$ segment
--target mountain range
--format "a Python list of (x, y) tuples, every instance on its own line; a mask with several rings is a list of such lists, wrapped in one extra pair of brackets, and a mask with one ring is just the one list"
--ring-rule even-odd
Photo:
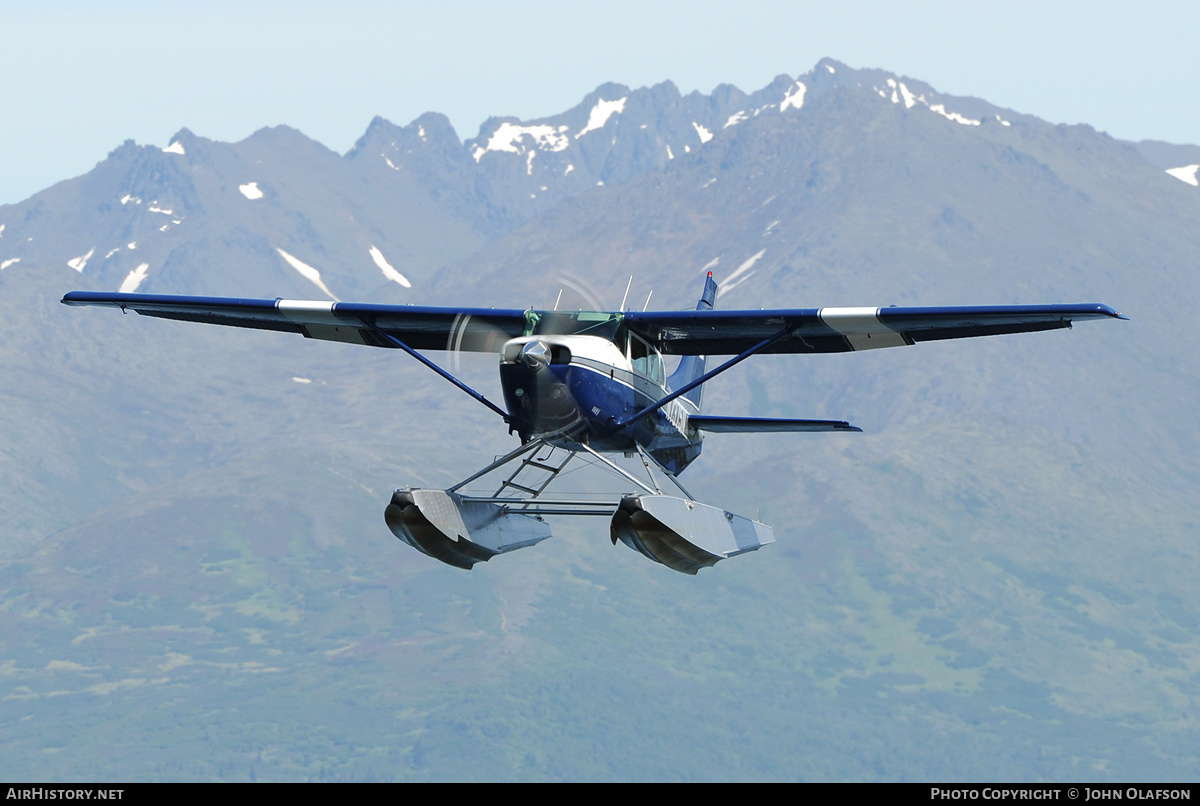
[[(465, 143), (436, 112), (400, 127), (378, 117), (345, 156), (281, 126), (228, 145), (182, 130), (163, 147), (123, 143), (92, 171), (0, 209), (1, 408), (0, 715), (4, 777), (49, 780), (608, 780), (1196, 780), (1200, 711), (1200, 598), (1194, 588), (1200, 508), (1200, 361), (1187, 299), (1198, 298), (1200, 146), (1121, 142), (1087, 126), (1060, 126), (973, 98), (947, 96), (918, 80), (829, 60), (749, 94), (726, 84), (707, 94), (603, 84), (567, 112), (533, 121), (494, 117)], [(685, 580), (610, 542), (602, 523), (554, 523), (555, 539), (462, 573), (393, 540), (381, 512), (395, 486), (448, 486), (514, 445), (495, 417), (415, 363), (387, 351), (67, 308), (57, 302), (70, 289), (508, 307), (617, 307), (689, 308), (710, 269), (722, 284), (721, 308), (1105, 302), (1131, 318), (1060, 331), (831, 356), (758, 358), (714, 381), (704, 399), (712, 413), (850, 419), (863, 435), (713, 436), (684, 481), (700, 499), (771, 522), (779, 542)], [(485, 393), (497, 387), (492, 356), (433, 354)]]

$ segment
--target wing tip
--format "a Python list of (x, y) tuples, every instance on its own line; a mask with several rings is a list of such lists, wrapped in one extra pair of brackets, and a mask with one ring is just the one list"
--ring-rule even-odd
[(1115, 309), (1108, 305), (1097, 303), (1096, 308), (1097, 312), (1103, 315), (1120, 320), (1129, 321), (1129, 317), (1124, 315)]
[(67, 293), (60, 299), (61, 304), (72, 305), (82, 305), (95, 304), (103, 299), (106, 300), (112, 297), (112, 294), (104, 294), (103, 292), (81, 291), (76, 290)]

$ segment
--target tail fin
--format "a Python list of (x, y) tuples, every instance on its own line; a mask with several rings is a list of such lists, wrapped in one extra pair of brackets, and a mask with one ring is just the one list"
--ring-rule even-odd
[[(699, 378), (704, 374), (706, 366), (706, 356), (684, 356), (678, 367), (668, 379), (668, 390), (677, 389)], [(710, 270), (707, 275), (704, 291), (696, 306), (697, 311), (714, 309), (719, 289)], [(696, 406), (697, 411), (701, 409), (702, 391), (702, 385), (682, 396)]]

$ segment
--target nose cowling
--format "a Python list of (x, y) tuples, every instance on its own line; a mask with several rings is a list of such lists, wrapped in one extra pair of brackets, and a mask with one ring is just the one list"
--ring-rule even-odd
[(513, 426), (525, 440), (541, 434), (570, 432), (582, 423), (583, 419), (570, 390), (571, 355), (568, 348), (537, 338), (531, 338), (522, 342), (510, 342), (502, 355), (500, 367), (501, 381)]

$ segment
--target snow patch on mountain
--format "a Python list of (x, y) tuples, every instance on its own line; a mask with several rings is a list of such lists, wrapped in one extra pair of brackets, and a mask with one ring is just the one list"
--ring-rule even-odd
[[(917, 102), (917, 98), (907, 87), (903, 82), (898, 83), (893, 79), (889, 78), (887, 83), (893, 87), (893, 103), (897, 102), (896, 99), (896, 89), (898, 88), (906, 108), (912, 108)], [(924, 102), (924, 96), (920, 99)]]
[(276, 247), (277, 251), (286, 262), (300, 274), (319, 288), (325, 294), (336, 301), (338, 298), (326, 286), (321, 279), (319, 271), (315, 268), (307, 264), (280, 248)]
[(372, 245), (369, 250), (370, 255), (376, 266), (380, 269), (387, 280), (395, 282), (406, 288), (411, 288), (411, 283), (404, 275), (399, 272), (386, 260), (381, 251), (376, 246)]
[(165, 153), (168, 153), (182, 155), (186, 154), (184, 148), (181, 142), (176, 141), (161, 150)]
[[(960, 124), (977, 126), (981, 124), (981, 120), (968, 118), (956, 112), (948, 112), (943, 104), (931, 104), (924, 94), (916, 95), (903, 83), (888, 77), (886, 84), (891, 88), (890, 100), (898, 105), (902, 100), (906, 108), (911, 108), (918, 103), (952, 121)], [(889, 97), (887, 93), (876, 86), (875, 91), (885, 98)]]
[(67, 265), (79, 272), (82, 273), (87, 262), (91, 258), (95, 251), (95, 247), (94, 247), (84, 255), (67, 260)]
[(524, 146), (520, 141), (527, 135), (532, 137), (537, 147), (543, 150), (560, 151), (568, 148), (569, 138), (565, 133), (569, 127), (563, 126), (556, 127), (545, 124), (526, 126), (506, 122), (501, 124), (489, 139), (486, 147), (477, 146), (472, 155), (477, 163), (487, 151), (503, 151), (520, 154), (524, 152)]
[(606, 101), (600, 98), (590, 113), (587, 125), (575, 135), (576, 140), (591, 131), (603, 128), (613, 114), (623, 113), (628, 95), (614, 101)]
[(748, 119), (746, 112), (742, 110), (729, 117), (722, 128), (727, 128), (740, 122)]
[(780, 105), (780, 112), (784, 111), (790, 108), (801, 109), (803, 104), (806, 92), (806, 86), (801, 82), (797, 81), (794, 87), (790, 88), (787, 92), (783, 101)]
[(11, 258), (0, 262), (0, 270), (5, 269), (21, 260), (19, 257), (17, 258)]
[[(765, 248), (743, 262), (730, 276), (726, 278), (722, 285), (725, 290), (730, 290), (733, 286), (733, 281), (750, 270), (755, 264), (765, 253)], [(745, 278), (748, 279), (749, 275)]]
[(3, 233), (6, 226), (5, 224), (0, 224), (0, 238), (2, 238), (3, 237)]
[(1200, 164), (1193, 164), (1186, 166), (1168, 169), (1165, 172), (1182, 181), (1194, 186), (1200, 186), (1200, 180), (1197, 179), (1197, 172), (1200, 168)]
[(699, 137), (702, 144), (709, 142), (713, 137), (712, 132), (693, 120), (692, 124)]
[(122, 283), (119, 289), (119, 293), (133, 293), (146, 278), (149, 266), (149, 263), (141, 263), (135, 269), (129, 273)]
[(250, 182), (250, 183), (239, 185), (239, 190), (246, 199), (255, 200), (263, 198), (264, 194), (262, 190), (257, 187), (257, 182)]
[(160, 208), (156, 206), (156, 202), (151, 204), (153, 205), (148, 208), (148, 212), (154, 213), (158, 213), (170, 216), (173, 215), (173, 210)]
[(981, 120), (968, 118), (956, 112), (948, 112), (942, 104), (929, 105), (929, 109), (957, 123), (976, 126), (981, 125)]
[(120, 199), (120, 204), (125, 205), (130, 202), (137, 204), (142, 204), (142, 199), (133, 196), (129, 194), (127, 194)]

